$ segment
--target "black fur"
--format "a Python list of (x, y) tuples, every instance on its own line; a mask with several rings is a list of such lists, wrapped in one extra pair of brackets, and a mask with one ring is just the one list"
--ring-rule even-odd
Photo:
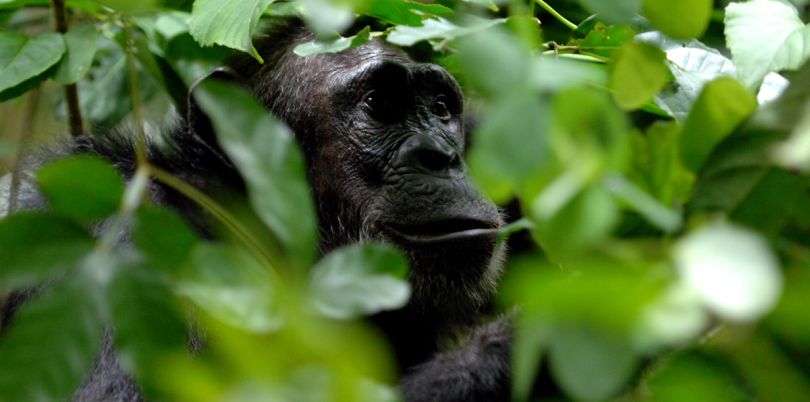
[[(495, 231), (502, 221), (495, 207), (472, 190), (461, 157), (466, 147), (461, 94), (453, 78), (438, 66), (412, 62), (405, 53), (378, 41), (338, 54), (330, 54), (299, 58), (291, 49), (313, 37), (298, 20), (286, 20), (275, 25), (255, 44), (266, 61), (263, 66), (248, 56), (237, 56), (215, 75), (224, 76), (248, 89), (272, 112), (292, 128), (306, 156), (320, 227), (320, 250), (322, 254), (346, 244), (374, 239), (391, 243), (403, 250), (411, 262), (412, 302), (400, 311), (382, 313), (372, 319), (392, 341), (403, 374), (402, 391), (408, 401), (509, 401), (509, 358), (511, 331), (506, 318), (481, 325), (481, 311), (491, 295), (500, 272), (502, 250), (495, 250)], [(245, 194), (244, 182), (217, 145), (210, 123), (191, 98), (182, 120), (165, 131), (163, 146), (149, 145), (150, 162), (209, 194)], [(139, 400), (137, 389), (115, 360), (110, 330), (102, 354), (73, 400)], [(113, 162), (128, 177), (135, 168), (133, 144), (128, 133), (79, 137), (55, 151), (39, 154), (24, 171), (33, 171), (38, 164), (69, 154), (96, 154)], [(153, 201), (179, 210), (203, 235), (212, 236), (210, 218), (183, 196), (157, 183), (151, 183), (150, 194)], [(24, 208), (41, 208), (45, 206), (32, 183), (24, 180), (19, 197)], [(472, 229), (484, 234), (436, 239), (435, 230), (455, 233)], [(468, 327), (467, 334), (452, 347), (440, 351), (440, 344)], [(9, 314), (20, 304), (14, 302)]]

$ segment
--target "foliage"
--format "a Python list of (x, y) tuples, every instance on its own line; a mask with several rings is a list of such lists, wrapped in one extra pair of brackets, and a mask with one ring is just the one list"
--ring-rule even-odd
[[(195, 100), (210, 115), (221, 144), (247, 181), (256, 224), (223, 207), (190, 185), (148, 164), (143, 156), (144, 115), (167, 120), (171, 104), (182, 108), (188, 88), (232, 51), (248, 52), (261, 61), (250, 40), (269, 19), (299, 12), (319, 36), (294, 50), (301, 56), (340, 51), (378, 39), (413, 48), (456, 74), (481, 117), (467, 161), (479, 189), (503, 205), (515, 199), (524, 217), (503, 230), (531, 239), (533, 246), (515, 249), (497, 297), (503, 312), (519, 306), (513, 357), (514, 400), (527, 401), (538, 370), (547, 370), (565, 397), (585, 401), (613, 400), (700, 401), (757, 400), (802, 401), (810, 394), (810, 329), (806, 297), (810, 289), (810, 179), (810, 27), (804, 23), (805, 1), (613, 0), (446, 0), (430, 3), (407, 0), (189, 1), (178, 0), (114, 1), (67, 0), (71, 29), (63, 34), (48, 30), (49, 3), (44, 0), (0, 0), (0, 99), (9, 100), (1, 120), (22, 120), (20, 130), (31, 129), (40, 95), (66, 84), (78, 83), (83, 117), (93, 125), (140, 127), (138, 170), (125, 179), (99, 159), (71, 157), (42, 168), (36, 178), (51, 208), (46, 212), (15, 212), (0, 221), (0, 294), (27, 287), (45, 286), (0, 336), (0, 401), (67, 400), (96, 356), (108, 322), (114, 324), (119, 358), (151, 398), (162, 400), (267, 400), (370, 401), (397, 400), (390, 353), (361, 317), (402, 306), (410, 295), (405, 259), (384, 245), (367, 244), (340, 249), (315, 262), (317, 229), (300, 154), (287, 128), (241, 90), (221, 84), (202, 85)], [(147, 204), (148, 181), (157, 179), (194, 200), (223, 226), (223, 241), (202, 240), (176, 213)], [(32, 138), (3, 131), (0, 154), (9, 172), (0, 182), (13, 198), (18, 162)], [(193, 359), (187, 354), (185, 321), (190, 317), (207, 328), (212, 346)], [(357, 19), (365, 28), (350, 36), (339, 35)], [(123, 233), (132, 233), (132, 246), (120, 247)], [(4, 195), (3, 214), (16, 208)]]

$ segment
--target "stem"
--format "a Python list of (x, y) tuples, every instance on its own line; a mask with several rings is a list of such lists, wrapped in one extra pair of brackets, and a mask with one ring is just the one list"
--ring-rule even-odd
[(138, 83), (138, 72), (136, 68), (134, 55), (135, 49), (132, 33), (132, 29), (129, 20), (125, 19), (123, 23), (123, 30), (125, 41), (125, 51), (127, 58), (127, 62), (129, 77), (130, 91), (130, 95), (132, 99), (133, 115), (136, 125), (137, 138), (136, 139), (136, 161), (139, 166), (148, 164), (147, 153), (146, 137), (142, 119), (140, 89)]
[[(69, 129), (72, 136), (80, 136), (83, 132), (83, 123), (78, 95), (77, 85), (76, 83), (64, 85), (64, 94), (66, 103), (69, 123)], [(65, 4), (65, 0), (51, 0), (51, 7), (53, 11), (54, 18), (55, 30), (63, 35), (68, 32), (67, 14)]]
[(572, 30), (576, 30), (577, 25), (573, 23), (564, 17), (555, 10), (543, 0), (535, 0), (538, 5), (539, 5), (553, 16), (559, 21), (566, 26)]
[(274, 274), (278, 274), (274, 267), (280, 266), (272, 254), (266, 250), (261, 242), (231, 214), (214, 200), (197, 189), (167, 172), (156, 167), (152, 166), (150, 169), (153, 177), (157, 180), (187, 197), (199, 205), (227, 227), (236, 237), (251, 253), (256, 258)]
[(18, 202), (18, 198), (21, 182), (21, 177), (22, 161), (33, 130), (33, 123), (39, 103), (39, 98), (40, 92), (39, 88), (36, 88), (29, 92), (25, 108), (25, 113), (20, 130), (20, 134), (18, 138), (18, 147), (15, 153), (14, 160), (12, 167), (8, 199), (7, 214), (9, 215), (16, 211)]

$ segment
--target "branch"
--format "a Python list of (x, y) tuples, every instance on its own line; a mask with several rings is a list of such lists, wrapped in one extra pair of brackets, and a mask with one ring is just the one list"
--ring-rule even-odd
[[(70, 132), (72, 136), (80, 136), (83, 132), (83, 123), (78, 96), (77, 85), (75, 84), (68, 84), (64, 86), (64, 92), (68, 115)], [(53, 11), (55, 28), (57, 32), (64, 34), (68, 31), (67, 14), (65, 4), (65, 0), (51, 0), (51, 7)]]

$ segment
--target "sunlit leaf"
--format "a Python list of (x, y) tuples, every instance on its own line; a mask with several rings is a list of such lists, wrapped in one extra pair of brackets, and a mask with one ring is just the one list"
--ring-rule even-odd
[(410, 294), (410, 285), (404, 280), (408, 269), (407, 261), (400, 253), (386, 246), (368, 244), (350, 246), (334, 251), (326, 256), (313, 268), (310, 287), (313, 305), (317, 311), (329, 317), (347, 319), (401, 307), (408, 301)]
[(409, 0), (399, 0), (395, 1), (385, 0), (366, 0), (358, 2), (357, 6), (360, 13), (376, 17), (397, 25), (405, 25), (416, 26), (421, 24), (424, 15), (441, 15), (451, 13), (452, 10), (440, 4), (426, 4)]
[(712, 0), (644, 0), (643, 7), (644, 16), (648, 18), (653, 26), (659, 29), (667, 35), (673, 38), (685, 39), (702, 36), (709, 24), (713, 6)]
[(735, 80), (723, 77), (716, 80), (706, 85), (697, 100), (684, 125), (681, 135), (681, 158), (687, 168), (696, 171), (702, 166), (706, 159), (717, 144), (753, 113), (757, 106), (756, 100), (752, 94), (744, 88)]
[(208, 81), (201, 84), (195, 96), (200, 105), (212, 120), (219, 140), (225, 151), (238, 167), (248, 186), (251, 203), (263, 222), (270, 227), (289, 252), (291, 259), (307, 267), (315, 257), (316, 229), (314, 208), (307, 180), (303, 156), (289, 128), (273, 117), (246, 92), (233, 86), (217, 82)]
[(0, 91), (6, 90), (24, 82), (41, 74), (57, 63), (62, 57), (65, 52), (65, 43), (61, 35), (54, 33), (45, 33), (32, 38), (16, 32), (0, 32)]
[(398, 25), (388, 34), (387, 39), (391, 43), (402, 46), (411, 46), (420, 41), (427, 40), (451, 40), (481, 31), (493, 26), (504, 23), (506, 19), (477, 20), (473, 20), (468, 24), (461, 26), (443, 18), (431, 18), (423, 21), (422, 25), (415, 27), (404, 25)]
[(8, 290), (36, 284), (75, 265), (93, 249), (94, 242), (91, 236), (82, 228), (62, 217), (48, 213), (19, 213), (0, 220), (0, 290)]
[(336, 53), (353, 48), (357, 47), (366, 43), (371, 39), (370, 31), (370, 27), (366, 27), (357, 34), (350, 37), (339, 37), (335, 39), (316, 40), (298, 45), (294, 49), (295, 54), (304, 57), (317, 54), (326, 53)]
[(732, 2), (726, 7), (725, 28), (726, 41), (738, 70), (739, 79), (748, 87), (754, 89), (760, 84), (767, 73), (787, 69), (796, 69), (810, 57), (810, 27), (805, 26), (794, 6), (779, 0), (754, 0), (746, 2)]
[(57, 161), (43, 167), (37, 172), (37, 180), (42, 191), (48, 201), (50, 208), (79, 221), (90, 221), (105, 218), (117, 210), (123, 194), (123, 180), (119, 172), (108, 163), (97, 157), (87, 156), (76, 156)]
[(250, 53), (254, 57), (261, 62), (262, 58), (252, 44), (252, 38), (260, 16), (274, 0), (196, 0), (193, 7), (190, 31), (193, 37), (204, 46), (217, 44)]
[(653, 46), (642, 42), (634, 42), (622, 46), (613, 60), (611, 66), (611, 87), (616, 101), (623, 107), (627, 109), (636, 109), (648, 101), (661, 90), (668, 78), (668, 71), (664, 62), (666, 58), (665, 53)]
[(782, 288), (782, 277), (778, 262), (765, 241), (757, 234), (741, 227), (722, 222), (713, 222), (689, 234), (678, 243), (674, 253), (676, 266), (686, 283), (697, 291), (704, 302), (712, 311), (724, 318), (737, 321), (750, 321), (759, 318), (776, 304)]

